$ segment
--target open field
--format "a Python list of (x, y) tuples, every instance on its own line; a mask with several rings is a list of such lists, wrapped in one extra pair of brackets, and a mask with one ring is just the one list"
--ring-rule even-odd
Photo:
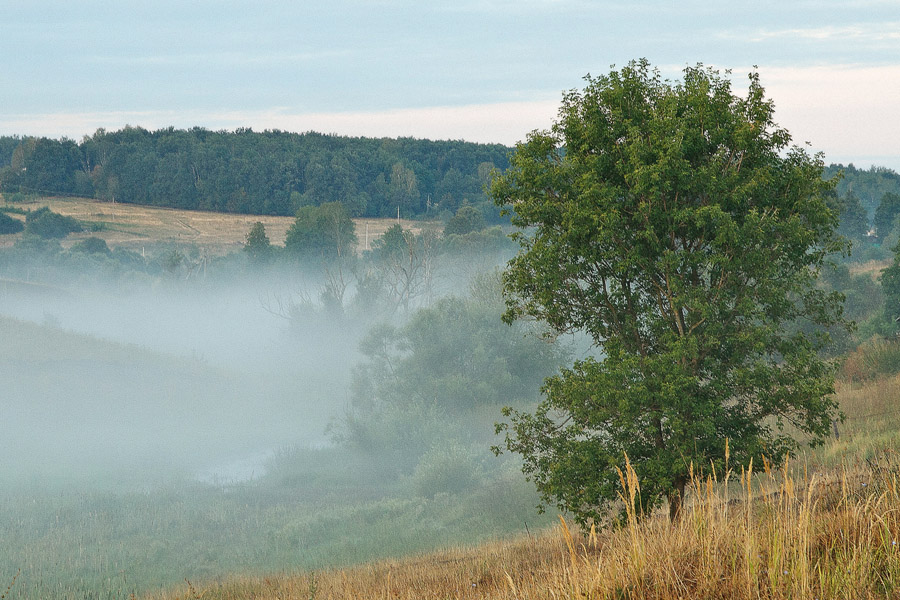
[[(110, 247), (127, 249), (140, 252), (146, 246), (159, 244), (194, 245), (214, 255), (222, 255), (240, 248), (253, 224), (258, 221), (263, 223), (270, 241), (276, 245), (283, 245), (287, 231), (294, 221), (292, 217), (246, 215), (195, 211), (107, 202), (90, 199), (49, 197), (26, 203), (19, 203), (17, 207), (33, 210), (46, 206), (55, 212), (75, 218), (86, 224), (86, 231), (68, 236), (62, 245), (67, 246), (87, 237), (94, 236), (104, 239)], [(392, 225), (397, 223), (397, 219), (354, 219), (360, 250), (366, 249), (367, 237), (369, 245), (378, 238)], [(402, 227), (419, 232), (423, 227), (437, 227), (436, 223), (400, 220)], [(19, 235), (5, 236), (0, 245), (11, 245)], [(10, 215), (23, 219), (22, 215)], [(98, 231), (89, 231), (92, 227)]]

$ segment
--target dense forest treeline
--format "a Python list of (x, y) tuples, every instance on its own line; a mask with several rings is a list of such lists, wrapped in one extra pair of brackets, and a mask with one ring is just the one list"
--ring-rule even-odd
[(824, 169), (823, 176), (827, 181), (840, 173), (842, 176), (837, 185), (836, 191), (842, 198), (850, 194), (856, 197), (865, 211), (869, 220), (872, 219), (884, 195), (888, 193), (900, 194), (900, 174), (889, 168), (878, 166), (873, 166), (868, 169), (859, 169), (851, 163), (846, 166), (839, 164), (832, 164)]
[[(357, 138), (308, 132), (300, 134), (280, 131), (213, 131), (197, 127), (185, 131), (170, 127), (154, 131), (128, 126), (115, 132), (100, 129), (80, 142), (25, 136), (0, 136), (0, 192), (7, 194), (74, 195), (126, 203), (249, 214), (295, 215), (301, 207), (340, 201), (353, 216), (377, 217), (402, 215), (407, 218), (444, 216), (445, 220), (465, 204), (476, 205), (489, 222), (499, 222), (498, 210), (484, 193), (493, 169), (507, 169), (509, 147), (460, 141), (436, 141), (408, 138)], [(900, 174), (885, 167), (858, 168), (853, 165), (832, 164), (823, 171), (825, 180), (843, 174), (836, 190), (840, 197), (854, 196), (863, 210), (859, 226), (876, 226), (875, 212), (886, 193), (900, 194)]]
[(453, 213), (466, 202), (480, 207), (489, 220), (498, 214), (483, 192), (492, 170), (507, 168), (509, 147), (456, 141), (434, 141), (409, 138), (390, 139), (356, 138), (322, 134), (240, 129), (233, 132), (213, 131), (197, 127), (187, 130), (170, 128), (154, 131), (129, 126), (117, 131), (99, 130), (79, 143), (71, 140), (12, 136), (0, 137), (0, 191), (8, 194), (75, 195), (126, 203), (251, 214), (294, 215), (300, 207), (341, 201), (353, 216), (396, 216), (399, 209), (404, 218)]

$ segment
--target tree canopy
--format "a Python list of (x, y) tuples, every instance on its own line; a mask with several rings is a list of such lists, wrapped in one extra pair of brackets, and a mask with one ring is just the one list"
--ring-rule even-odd
[(264, 262), (270, 258), (272, 253), (272, 247), (264, 226), (262, 222), (257, 221), (253, 225), (247, 235), (243, 249), (250, 256), (253, 261), (258, 263)]
[(882, 196), (874, 215), (874, 223), (877, 235), (882, 238), (886, 237), (895, 226), (897, 216), (900, 215), (900, 194), (892, 192), (887, 192)]
[(126, 127), (117, 131), (98, 130), (80, 142), (31, 137), (0, 137), (0, 192), (84, 196), (119, 202), (238, 213), (292, 215), (298, 208), (341, 201), (353, 216), (396, 216), (399, 207), (405, 218), (455, 211), (464, 201), (493, 207), (484, 192), (485, 174), (506, 166), (509, 147), (456, 141), (434, 141), (409, 138), (389, 139), (359, 138), (311, 133), (298, 134), (280, 131), (212, 131), (197, 127), (186, 130), (168, 128), (152, 131), (137, 127)]
[(835, 414), (833, 367), (816, 354), (825, 337), (819, 328), (794, 326), (802, 322), (824, 327), (842, 322), (841, 297), (815, 288), (816, 277), (828, 254), (845, 248), (836, 232), (837, 218), (823, 197), (835, 185), (822, 180), (822, 159), (790, 145), (790, 134), (773, 123), (773, 105), (753, 72), (745, 98), (734, 94), (728, 77), (703, 66), (685, 68), (681, 82), (665, 80), (643, 60), (600, 77), (586, 77), (586, 88), (565, 93), (557, 122), (550, 131), (532, 133), (515, 151), (508, 171), (495, 179), (491, 191), (496, 203), (511, 206), (520, 250), (506, 270), (507, 321), (527, 316), (544, 320), (558, 331), (586, 331), (596, 346), (596, 353), (545, 381), (544, 400), (533, 413), (507, 410), (505, 447), (524, 456), (524, 472), (534, 480), (545, 501), (554, 502), (584, 523), (605, 516), (608, 502), (616, 498), (626, 453), (640, 480), (641, 506), (648, 510), (667, 498), (671, 517), (678, 516), (690, 472), (724, 467), (728, 447), (732, 466), (763, 456), (776, 463), (797, 445), (790, 431), (805, 433), (815, 444), (827, 434)]
[(25, 228), (26, 232), (48, 239), (57, 239), (64, 238), (70, 233), (77, 232), (82, 230), (82, 226), (76, 219), (53, 212), (48, 207), (43, 207), (27, 213)]
[(298, 210), (295, 221), (286, 233), (285, 250), (301, 257), (310, 258), (318, 258), (329, 260), (352, 254), (357, 241), (354, 224), (345, 207), (339, 201), (316, 206), (306, 206)]

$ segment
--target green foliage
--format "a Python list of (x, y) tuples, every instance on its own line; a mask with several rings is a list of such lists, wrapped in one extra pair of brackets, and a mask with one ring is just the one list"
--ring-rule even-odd
[(408, 231), (404, 230), (400, 224), (393, 224), (386, 230), (382, 236), (373, 243), (373, 253), (378, 260), (388, 260), (403, 256), (407, 253), (409, 248)]
[(892, 230), (896, 223), (897, 216), (900, 215), (900, 194), (891, 192), (887, 192), (882, 196), (874, 215), (874, 225), (878, 236), (882, 238), (886, 237)]
[(444, 235), (464, 235), (482, 230), (487, 226), (483, 215), (479, 209), (469, 205), (463, 205), (447, 223), (444, 229)]
[(891, 376), (900, 373), (900, 340), (895, 338), (891, 339), (875, 336), (861, 344), (848, 355), (842, 367), (843, 375), (852, 381), (870, 380), (880, 376)]
[(253, 261), (258, 263), (265, 262), (271, 258), (272, 252), (272, 248), (263, 223), (256, 221), (247, 235), (243, 249), (249, 255)]
[(514, 252), (516, 245), (503, 231), (500, 226), (494, 226), (462, 235), (454, 234), (446, 235), (442, 241), (442, 250), (449, 255), (456, 257), (486, 253), (500, 253), (509, 256)]
[(433, 232), (426, 230), (418, 234), (404, 229), (398, 224), (394, 224), (386, 230), (382, 237), (374, 242), (371, 257), (377, 274), (376, 278), (388, 306), (387, 312), (390, 316), (402, 308), (403, 315), (408, 315), (417, 299), (429, 296), (432, 291), (433, 283), (434, 260), (437, 252), (436, 236)]
[(892, 264), (883, 270), (879, 277), (884, 297), (884, 313), (885, 317), (888, 322), (895, 322), (900, 321), (900, 242), (892, 249), (894, 253)]
[(354, 224), (343, 204), (338, 201), (317, 206), (305, 206), (298, 209), (295, 221), (288, 230), (285, 241), (285, 249), (297, 256), (309, 258), (321, 258), (327, 260), (350, 256), (357, 242)]
[(60, 239), (65, 237), (70, 233), (82, 231), (82, 225), (75, 219), (52, 212), (49, 208), (44, 207), (39, 209), (32, 211), (26, 216), (26, 223), (25, 228), (26, 232), (46, 239)]
[(411, 484), (416, 495), (433, 499), (437, 494), (446, 494), (464, 492), (475, 488), (482, 482), (483, 474), (478, 454), (471, 448), (454, 441), (434, 446), (423, 455), (411, 476)]
[(867, 214), (858, 197), (850, 191), (841, 199), (840, 223), (838, 229), (838, 233), (853, 240), (861, 240), (865, 239), (869, 228)]
[(728, 440), (733, 467), (764, 455), (776, 464), (797, 444), (783, 427), (787, 423), (816, 443), (828, 434), (835, 409), (832, 366), (817, 356), (823, 337), (788, 325), (802, 319), (824, 328), (841, 324), (841, 297), (816, 288), (815, 281), (827, 255), (844, 248), (835, 231), (838, 221), (823, 197), (833, 185), (822, 181), (822, 161), (789, 144), (791, 136), (772, 122), (773, 109), (755, 73), (750, 74), (746, 99), (733, 95), (730, 81), (712, 68), (686, 67), (682, 82), (666, 81), (643, 60), (598, 78), (587, 77), (586, 89), (567, 93), (553, 131), (534, 133), (516, 149), (511, 168), (494, 182), (492, 193), (498, 203), (512, 205), (520, 249), (503, 278), (508, 295), (507, 320), (536, 317), (558, 330), (588, 332), (601, 354), (578, 362), (546, 381), (544, 402), (532, 413), (508, 410), (506, 448), (524, 456), (524, 469), (546, 499), (573, 513), (582, 523), (604, 516), (608, 502), (616, 499), (626, 453), (640, 478), (642, 507), (649, 510), (667, 497), (671, 516), (678, 515), (690, 469), (722, 468)]
[(7, 234), (12, 234), (20, 232), (24, 229), (25, 225), (21, 221), (10, 216), (4, 212), (0, 212), (0, 235)]
[(873, 166), (868, 169), (859, 169), (852, 164), (846, 166), (839, 164), (833, 164), (824, 169), (823, 176), (826, 180), (836, 180), (836, 176), (840, 174), (836, 184), (836, 192), (843, 197), (851, 192), (858, 197), (869, 218), (873, 216), (878, 205), (884, 194), (889, 192), (900, 193), (900, 175), (891, 169), (883, 167)]
[[(880, 321), (883, 314), (883, 297), (882, 288), (870, 273), (853, 274), (844, 262), (826, 266), (820, 274), (818, 284), (821, 289), (829, 293), (840, 293), (844, 298), (844, 316), (856, 324), (862, 323), (858, 330), (841, 326), (828, 327), (829, 339), (828, 345), (822, 347), (821, 352), (827, 356), (836, 357), (853, 349), (859, 343), (857, 338), (861, 330), (871, 328), (875, 321)], [(799, 324), (811, 334), (816, 330), (808, 324)]]
[(279, 131), (254, 132), (248, 129), (215, 132), (196, 127), (189, 130), (163, 129), (152, 132), (139, 127), (126, 127), (116, 132), (100, 129), (77, 144), (69, 140), (26, 137), (0, 137), (0, 191), (8, 193), (74, 194), (130, 203), (242, 213), (292, 215), (298, 208), (341, 201), (352, 216), (395, 216), (399, 206), (404, 217), (424, 216), (437, 203), (441, 210), (455, 211), (465, 199), (474, 203), (487, 201), (482, 188), (485, 176), (495, 166), (505, 168), (508, 147), (453, 141), (351, 138), (313, 133), (296, 134)]
[(81, 252), (91, 254), (101, 254), (108, 255), (112, 253), (106, 242), (100, 238), (92, 236), (78, 242), (71, 247), (71, 251)]
[(385, 324), (374, 326), (359, 345), (364, 361), (354, 368), (352, 402), (349, 412), (337, 428), (337, 437), (344, 443), (365, 453), (392, 449), (396, 457), (396, 467), (402, 472), (411, 472), (423, 454), (436, 444), (449, 440), (490, 439), (492, 431), (482, 425), (474, 426), (475, 416), (498, 410), (504, 404), (528, 405), (536, 400), (541, 381), (563, 362), (563, 351), (558, 345), (547, 343), (537, 326), (519, 323), (510, 328), (500, 321), (499, 291), (496, 282), (491, 287), (493, 295), (485, 291), (468, 299), (445, 298), (428, 308), (418, 311), (400, 328)]

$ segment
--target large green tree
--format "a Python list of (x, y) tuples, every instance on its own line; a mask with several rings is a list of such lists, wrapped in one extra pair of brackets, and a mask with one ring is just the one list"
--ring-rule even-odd
[(702, 66), (686, 68), (681, 82), (665, 80), (643, 60), (598, 78), (588, 77), (585, 90), (565, 93), (557, 122), (549, 132), (536, 132), (516, 148), (510, 169), (494, 181), (491, 191), (496, 203), (511, 205), (520, 249), (505, 273), (508, 310), (504, 318), (537, 317), (560, 331), (581, 330), (590, 335), (598, 352), (545, 381), (543, 401), (533, 413), (507, 410), (505, 447), (524, 456), (524, 469), (546, 499), (571, 512), (583, 523), (603, 516), (620, 488), (616, 467), (624, 468), (626, 453), (639, 476), (642, 508), (649, 509), (667, 498), (671, 517), (679, 514), (690, 472), (723, 467), (728, 443), (733, 466), (763, 456), (776, 463), (797, 445), (790, 432), (803, 433), (816, 443), (824, 438), (836, 413), (832, 366), (816, 355), (822, 336), (800, 322), (826, 326), (842, 322), (841, 298), (813, 285), (827, 255), (845, 247), (835, 230), (838, 220), (822, 197), (834, 184), (822, 181), (822, 159), (790, 145), (790, 134), (773, 123), (773, 109), (755, 72), (750, 74), (746, 96), (734, 95), (729, 78)]

